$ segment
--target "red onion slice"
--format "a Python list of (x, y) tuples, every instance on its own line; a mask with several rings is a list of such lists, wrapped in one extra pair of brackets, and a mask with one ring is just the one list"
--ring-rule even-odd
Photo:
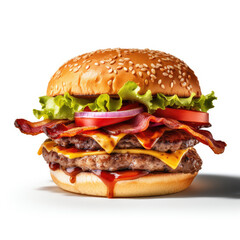
[(133, 117), (140, 113), (141, 113), (144, 111), (142, 107), (138, 107), (133, 109), (121, 111), (105, 112), (91, 112), (87, 111), (79, 112), (75, 112), (75, 117), (78, 118), (118, 118), (129, 117)]

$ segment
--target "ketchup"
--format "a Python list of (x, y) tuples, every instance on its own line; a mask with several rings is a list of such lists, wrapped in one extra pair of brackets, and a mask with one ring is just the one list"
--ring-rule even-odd
[(145, 149), (152, 149), (153, 146), (164, 133), (168, 128), (164, 127), (158, 127), (157, 131), (156, 132), (156, 127), (154, 128), (149, 128), (146, 130), (142, 132), (136, 133), (135, 136), (136, 136), (138, 140)]
[(49, 163), (49, 168), (53, 171), (55, 171), (59, 169), (60, 169), (60, 164), (52, 162)]
[(114, 195), (114, 187), (117, 182), (123, 180), (131, 180), (136, 179), (149, 174), (149, 172), (148, 171), (136, 170), (130, 170), (116, 171), (112, 172), (99, 170), (93, 170), (92, 172), (102, 180), (105, 185), (106, 185), (108, 190), (107, 195), (108, 198), (112, 198)]
[(69, 168), (63, 169), (64, 173), (70, 176), (70, 181), (71, 183), (75, 183), (76, 181), (76, 176), (81, 172), (82, 172), (81, 168), (77, 167), (73, 167)]
[[(148, 171), (138, 170), (127, 170), (108, 172), (110, 171), (96, 170), (92, 170), (93, 175), (94, 174), (101, 179), (103, 183), (107, 186), (107, 197), (111, 199), (114, 195), (114, 188), (115, 184), (119, 181), (126, 180), (131, 180), (139, 178), (148, 175), (149, 173)], [(65, 172), (64, 173), (70, 176), (70, 182), (75, 184), (76, 180), (76, 176), (81, 172), (82, 172), (81, 168), (77, 167), (65, 168), (61, 167), (59, 163), (49, 162), (49, 168), (53, 171), (57, 171), (55, 170), (61, 169)]]

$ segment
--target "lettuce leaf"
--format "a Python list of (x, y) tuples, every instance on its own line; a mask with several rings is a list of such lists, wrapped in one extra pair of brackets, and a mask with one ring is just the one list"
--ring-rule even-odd
[(129, 81), (119, 90), (118, 94), (121, 99), (126, 100), (127, 100), (141, 103), (146, 106), (149, 112), (151, 111), (152, 107), (152, 94), (150, 90), (148, 90), (145, 94), (141, 95), (138, 93), (140, 90), (140, 88), (135, 82)]
[(45, 119), (67, 119), (74, 120), (74, 113), (82, 111), (88, 106), (92, 111), (116, 111), (120, 109), (122, 105), (123, 100), (138, 102), (146, 106), (149, 113), (153, 113), (157, 108), (165, 109), (166, 107), (181, 108), (190, 109), (194, 110), (207, 112), (209, 109), (214, 107), (212, 101), (218, 98), (216, 98), (213, 91), (207, 95), (203, 95), (199, 98), (194, 98), (195, 94), (193, 92), (190, 97), (186, 98), (180, 98), (176, 95), (170, 96), (166, 96), (160, 93), (154, 96), (149, 89), (145, 94), (139, 94), (140, 88), (135, 82), (131, 82), (129, 81), (118, 91), (119, 99), (112, 98), (107, 94), (102, 94), (95, 99), (87, 99), (77, 98), (72, 96), (68, 93), (54, 97), (44, 96), (40, 97), (39, 101), (42, 107), (42, 110), (33, 110), (34, 115), (39, 119), (43, 117)]
[(213, 100), (217, 99), (213, 91), (210, 94), (206, 95), (201, 95), (200, 98), (194, 98), (195, 94), (196, 93), (192, 93), (190, 97), (186, 98), (180, 98), (176, 95), (170, 96), (164, 96), (166, 95), (160, 93), (156, 95), (153, 100), (153, 104), (152, 109), (155, 110), (159, 108), (164, 109), (167, 107), (180, 108), (190, 109), (193, 110), (207, 112), (209, 109), (214, 107), (213, 103)]

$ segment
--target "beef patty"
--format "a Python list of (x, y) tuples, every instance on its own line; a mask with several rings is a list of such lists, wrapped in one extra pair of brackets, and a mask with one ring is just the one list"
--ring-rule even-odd
[(183, 157), (177, 168), (173, 169), (168, 166), (160, 160), (152, 156), (143, 154), (128, 154), (130, 153), (122, 154), (118, 153), (97, 155), (93, 155), (70, 159), (63, 155), (60, 155), (56, 152), (52, 151), (48, 152), (43, 146), (42, 154), (47, 163), (53, 162), (58, 163), (64, 168), (77, 167), (81, 168), (83, 171), (98, 170), (114, 171), (121, 170), (128, 170), (126, 169), (135, 170), (147, 170), (152, 172), (156, 171), (172, 173), (193, 173), (198, 171), (201, 169), (202, 161), (194, 148), (190, 149)]
[[(173, 152), (179, 149), (184, 149), (190, 147), (192, 147), (199, 142), (186, 132), (182, 130), (173, 130), (171, 131), (165, 131), (163, 135), (157, 141), (152, 148), (152, 150), (163, 152), (169, 151)], [(89, 150), (103, 150), (99, 144), (95, 140), (90, 137), (84, 137), (79, 135), (72, 137), (66, 137), (58, 139), (51, 139), (59, 145), (67, 148), (70, 147), (74, 147), (78, 149)], [(124, 149), (143, 148), (136, 137), (133, 135), (127, 135), (120, 140), (115, 148), (118, 149)]]

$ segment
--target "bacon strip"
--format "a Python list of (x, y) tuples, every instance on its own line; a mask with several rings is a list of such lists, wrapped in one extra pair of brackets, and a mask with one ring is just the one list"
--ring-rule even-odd
[(42, 121), (36, 122), (31, 122), (24, 119), (16, 119), (14, 123), (15, 127), (19, 128), (22, 133), (30, 135), (39, 135), (37, 134), (43, 133), (43, 128), (46, 127), (52, 127), (58, 124), (62, 123), (69, 123), (72, 121), (68, 120), (53, 120), (47, 119)]
[(128, 121), (109, 126), (104, 128), (108, 133), (113, 134), (125, 133), (128, 134), (133, 134), (144, 131), (148, 128), (150, 123), (158, 123), (164, 125), (169, 128), (172, 129), (182, 129), (190, 134), (199, 141), (207, 145), (217, 154), (223, 153), (226, 145), (226, 143), (221, 141), (217, 141), (213, 139), (212, 135), (209, 131), (203, 130), (197, 130), (185, 124), (181, 123), (176, 120), (167, 118), (159, 118), (154, 116), (147, 113), (141, 113), (132, 119)]
[[(112, 134), (118, 134), (122, 133), (131, 134), (138, 134), (141, 138), (141, 133), (147, 129), (154, 123), (158, 123), (160, 125), (164, 125), (168, 128), (173, 129), (181, 129), (189, 133), (196, 139), (204, 144), (208, 145), (213, 151), (217, 154), (223, 153), (225, 148), (226, 144), (225, 142), (219, 141), (214, 140), (212, 135), (209, 131), (203, 130), (198, 130), (192, 127), (177, 121), (177, 120), (166, 118), (161, 118), (151, 115), (147, 113), (142, 113), (128, 121), (108, 126), (103, 128), (107, 133)], [(44, 132), (49, 137), (53, 139), (64, 137), (72, 137), (81, 133), (85, 131), (99, 129), (95, 126), (91, 127), (77, 127), (72, 121), (68, 120), (45, 120), (38, 122), (33, 123), (23, 119), (17, 119), (15, 122), (15, 126), (20, 129), (20, 131), (26, 134), (35, 135)], [(154, 138), (150, 137), (148, 146), (145, 147), (149, 148), (153, 143), (153, 139)], [(158, 133), (159, 137), (163, 134), (164, 130), (163, 132)], [(149, 135), (154, 135), (154, 132)]]
[(45, 134), (52, 139), (54, 139), (64, 137), (72, 137), (81, 133), (85, 131), (92, 130), (94, 130), (98, 128), (98, 127), (93, 126), (91, 127), (77, 127), (74, 123), (67, 125), (61, 123), (51, 127), (44, 127), (44, 129), (43, 129)]

